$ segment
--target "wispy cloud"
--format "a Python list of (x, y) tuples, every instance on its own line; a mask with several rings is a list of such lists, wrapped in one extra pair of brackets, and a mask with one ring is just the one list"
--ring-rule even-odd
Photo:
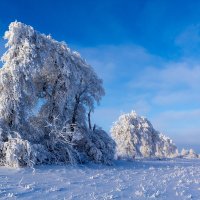
[(106, 82), (109, 81), (118, 80), (122, 78), (127, 78), (131, 79), (131, 77), (135, 77), (136, 75), (135, 71), (137, 71), (143, 67), (147, 67), (146, 66), (150, 67), (155, 65), (156, 63), (161, 62), (162, 59), (159, 57), (148, 53), (146, 49), (140, 46), (134, 45), (121, 45), (115, 46), (110, 45), (106, 46), (99, 46), (91, 48), (77, 47), (74, 48), (78, 49), (81, 53), (96, 70), (102, 77)]
[(153, 116), (152, 121), (157, 129), (168, 133), (169, 136), (174, 139), (174, 140), (178, 145), (187, 144), (189, 144), (187, 146), (191, 145), (191, 147), (194, 145), (200, 145), (198, 140), (200, 133), (200, 125), (199, 127), (200, 121), (200, 109), (191, 109), (187, 110), (180, 110), (182, 111), (175, 110), (165, 111), (158, 114), (154, 117)]
[(196, 87), (200, 82), (200, 64), (196, 64), (188, 60), (187, 61), (169, 62), (164, 62), (160, 65), (159, 65), (149, 68), (144, 69), (141, 76), (131, 82), (130, 81), (130, 86), (135, 87), (142, 87), (152, 89), (158, 88), (167, 89), (172, 89), (175, 87)]
[(137, 79), (130, 82), (127, 84), (133, 89), (141, 89), (147, 91), (151, 91), (151, 101), (157, 105), (165, 105), (179, 103), (180, 105), (184, 103), (200, 102), (200, 87), (199, 89), (200, 81), (200, 65), (189, 61), (187, 62), (183, 62), (165, 63), (158, 67), (144, 69), (141, 77), (140, 75)]

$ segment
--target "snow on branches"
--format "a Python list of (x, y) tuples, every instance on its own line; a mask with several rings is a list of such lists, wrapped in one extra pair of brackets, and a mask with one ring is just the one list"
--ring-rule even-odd
[(125, 158), (132, 159), (136, 157), (148, 157), (169, 158), (174, 157), (178, 155), (178, 151), (176, 147), (173, 143), (172, 140), (155, 130), (150, 122), (146, 118), (138, 116), (133, 110), (131, 113), (122, 115), (119, 117), (118, 121), (114, 123), (113, 127), (111, 129), (111, 135), (116, 143), (116, 153), (118, 158)]
[[(8, 40), (6, 46), (8, 49), (2, 58), (4, 64), (0, 71), (0, 125), (1, 129), (0, 136), (0, 161), (3, 165), (20, 166), (43, 163), (58, 163), (67, 162), (71, 163), (80, 162), (91, 160), (98, 162), (110, 163), (114, 155), (114, 142), (100, 129), (92, 130), (90, 115), (94, 110), (94, 105), (99, 103), (104, 93), (102, 82), (94, 71), (92, 67), (83, 60), (78, 53), (70, 50), (65, 43), (58, 42), (50, 37), (36, 31), (31, 27), (19, 22), (14, 22), (10, 24), (9, 29), (5, 34), (4, 38)], [(78, 134), (82, 136), (74, 143), (73, 138)], [(96, 139), (100, 143), (98, 147), (96, 143)]]
[(196, 158), (200, 158), (200, 154), (199, 156), (193, 149), (187, 150), (183, 148), (180, 154), (180, 157), (189, 159)]

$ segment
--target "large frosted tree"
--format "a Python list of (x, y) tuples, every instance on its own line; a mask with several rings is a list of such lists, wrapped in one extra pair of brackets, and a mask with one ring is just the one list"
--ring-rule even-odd
[(116, 153), (118, 158), (125, 158), (132, 159), (136, 157), (148, 157), (169, 158), (178, 156), (178, 152), (177, 147), (173, 144), (172, 140), (154, 129), (152, 125), (146, 118), (138, 116), (134, 111), (130, 113), (121, 115), (117, 121), (116, 121), (111, 129), (111, 137), (115, 140), (116, 144)]
[(111, 163), (113, 157), (115, 144), (107, 135), (104, 131), (98, 128), (91, 129), (90, 113), (94, 111), (95, 104), (99, 103), (104, 93), (101, 79), (97, 76), (92, 67), (83, 60), (78, 53), (70, 50), (65, 43), (58, 42), (50, 37), (36, 31), (31, 27), (19, 22), (14, 22), (10, 24), (9, 29), (5, 34), (4, 38), (8, 40), (6, 46), (8, 49), (2, 58), (4, 64), (0, 71), (0, 157), (0, 161), (2, 165), (20, 166), (42, 163), (81, 162), (88, 160), (93, 160), (97, 162)]

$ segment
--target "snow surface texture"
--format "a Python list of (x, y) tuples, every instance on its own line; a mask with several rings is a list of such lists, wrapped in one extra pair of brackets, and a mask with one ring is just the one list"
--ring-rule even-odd
[(68, 165), (64, 166), (54, 165), (38, 166), (34, 169), (28, 168), (15, 169), (0, 167), (0, 199), (4, 200), (13, 199), (22, 199), (26, 200), (33, 199), (46, 199), (51, 200), (55, 199), (62, 200), (89, 200), (102, 199), (106, 200), (111, 199), (124, 199), (145, 200), (149, 199), (168, 200), (186, 200), (191, 199), (196, 200), (200, 200), (200, 160), (190, 159), (176, 159), (172, 160), (165, 160), (160, 161), (156, 160), (136, 160), (132, 162), (126, 161), (115, 161), (113, 166), (107, 166), (92, 164), (73, 166)]
[(98, 78), (92, 67), (87, 64), (80, 56), (77, 52), (71, 51), (66, 44), (58, 42), (47, 36), (36, 31), (31, 27), (19, 22), (14, 22), (10, 24), (9, 29), (5, 34), (4, 38), (8, 40), (6, 46), (8, 49), (2, 58), (4, 64), (0, 71), (0, 165), (5, 165), (14, 167), (39, 164), (44, 163), (50, 164), (55, 163), (80, 163), (88, 161), (110, 164), (113, 161), (115, 144), (113, 140), (109, 138), (106, 132), (95, 126), (92, 128), (90, 117), (91, 112), (93, 112), (95, 104), (99, 102), (104, 94), (104, 90), (102, 84), (102, 80)]
[(125, 158), (132, 159), (136, 157), (153, 157), (166, 158), (170, 158), (178, 156), (178, 152), (177, 147), (173, 144), (172, 140), (154, 129), (152, 125), (146, 118), (138, 116), (136, 112), (132, 112), (128, 114), (124, 114), (119, 117), (118, 121), (114, 123), (113, 127), (111, 129), (111, 137), (115, 140), (116, 144), (116, 153), (118, 158)]

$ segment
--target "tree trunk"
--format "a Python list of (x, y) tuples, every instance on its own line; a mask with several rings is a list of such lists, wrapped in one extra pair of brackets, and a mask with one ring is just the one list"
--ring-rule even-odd
[(77, 96), (76, 94), (75, 100), (75, 104), (72, 116), (71, 127), (71, 131), (74, 132), (74, 126), (76, 123), (77, 112), (79, 103), (80, 103), (80, 96)]
[(91, 109), (88, 114), (88, 124), (90, 131), (92, 129), (91, 122)]

